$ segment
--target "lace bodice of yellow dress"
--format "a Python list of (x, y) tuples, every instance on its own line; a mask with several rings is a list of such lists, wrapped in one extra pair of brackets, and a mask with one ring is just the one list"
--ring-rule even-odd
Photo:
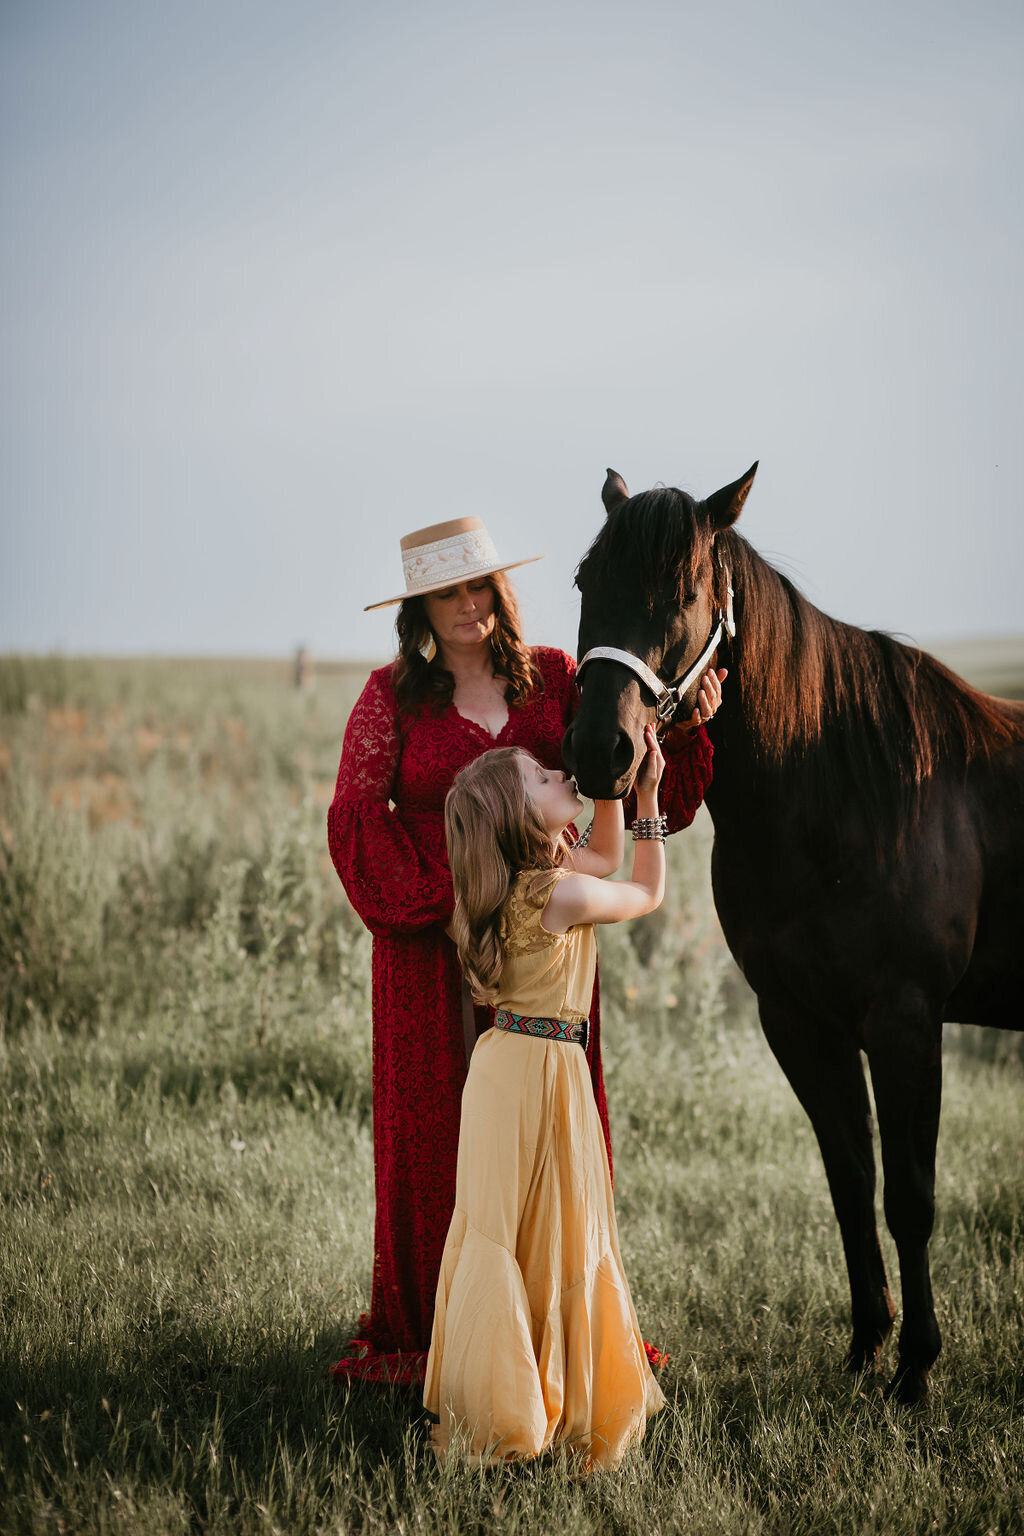
[(573, 927), (565, 934), (549, 933), (540, 922), (554, 884), (570, 871), (556, 871), (552, 882), (532, 898), (526, 893), (535, 871), (525, 871), (516, 878), (502, 914), (501, 933), (505, 957), (496, 1006), (523, 1016), (553, 1018), (578, 1024), (589, 1017), (597, 957), (596, 935), (592, 924)]

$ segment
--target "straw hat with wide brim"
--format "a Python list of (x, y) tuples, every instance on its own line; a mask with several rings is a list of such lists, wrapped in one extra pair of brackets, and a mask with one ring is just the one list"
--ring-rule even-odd
[(399, 603), (409, 598), (439, 591), (458, 584), (543, 559), (543, 555), (515, 561), (500, 561), (493, 541), (480, 518), (466, 517), (431, 525), (401, 538), (401, 550), (406, 589), (396, 596), (365, 606), (366, 611)]

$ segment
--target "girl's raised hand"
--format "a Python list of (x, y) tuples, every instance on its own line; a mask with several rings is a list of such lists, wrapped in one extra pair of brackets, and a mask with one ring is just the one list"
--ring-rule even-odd
[[(589, 877), (594, 867), (592, 848), (570, 855), (572, 874), (554, 885), (541, 922), (549, 932), (565, 933), (570, 927), (584, 923), (606, 923), (642, 915), (657, 908), (664, 896), (665, 868), (664, 837), (649, 826), (635, 842), (632, 878), (627, 881), (607, 882)], [(635, 781), (637, 818), (654, 822), (658, 817), (658, 787), (666, 764), (653, 723), (645, 728), (644, 739), (647, 750)], [(600, 817), (615, 812), (619, 837), (617, 857), (621, 858), (622, 802), (596, 802), (594, 826)], [(616, 866), (608, 865), (604, 873)]]
[(654, 724), (650, 722), (645, 728), (644, 736), (647, 754), (637, 776), (636, 785), (638, 795), (656, 795), (665, 767), (665, 761)]

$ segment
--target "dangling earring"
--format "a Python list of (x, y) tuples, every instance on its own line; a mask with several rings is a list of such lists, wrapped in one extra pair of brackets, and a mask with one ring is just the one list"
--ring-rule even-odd
[(426, 638), (419, 647), (419, 653), (428, 664), (433, 660), (437, 653), (437, 649), (434, 637), (432, 631), (428, 630), (428, 634)]

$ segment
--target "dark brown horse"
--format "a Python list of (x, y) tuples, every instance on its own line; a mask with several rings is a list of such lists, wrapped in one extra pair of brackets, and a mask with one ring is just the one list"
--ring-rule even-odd
[(860, 1052), (869, 1060), (882, 1151), (885, 1215), (898, 1250), (903, 1297), (898, 1367), (889, 1391), (905, 1402), (921, 1399), (940, 1346), (929, 1272), (944, 1019), (1024, 1029), (1024, 706), (986, 697), (925, 653), (892, 638), (835, 621), (817, 610), (734, 530), (757, 468), (701, 503), (677, 489), (656, 489), (630, 498), (622, 479), (610, 470), (603, 494), (608, 519), (576, 573), (582, 599), (579, 646), (582, 668), (582, 703), (563, 748), (583, 793), (616, 798), (628, 791), (641, 758), (644, 723), (693, 711), (697, 681), (685, 676), (713, 640), (730, 672), (724, 706), (714, 721), (714, 781), (706, 797), (716, 831), (711, 869), (717, 909), (729, 947), (757, 996), (764, 1033), (812, 1122), (820, 1145), (845, 1248), (852, 1298), (851, 1368), (873, 1363), (892, 1325), (894, 1310), (878, 1239), (870, 1109)]

